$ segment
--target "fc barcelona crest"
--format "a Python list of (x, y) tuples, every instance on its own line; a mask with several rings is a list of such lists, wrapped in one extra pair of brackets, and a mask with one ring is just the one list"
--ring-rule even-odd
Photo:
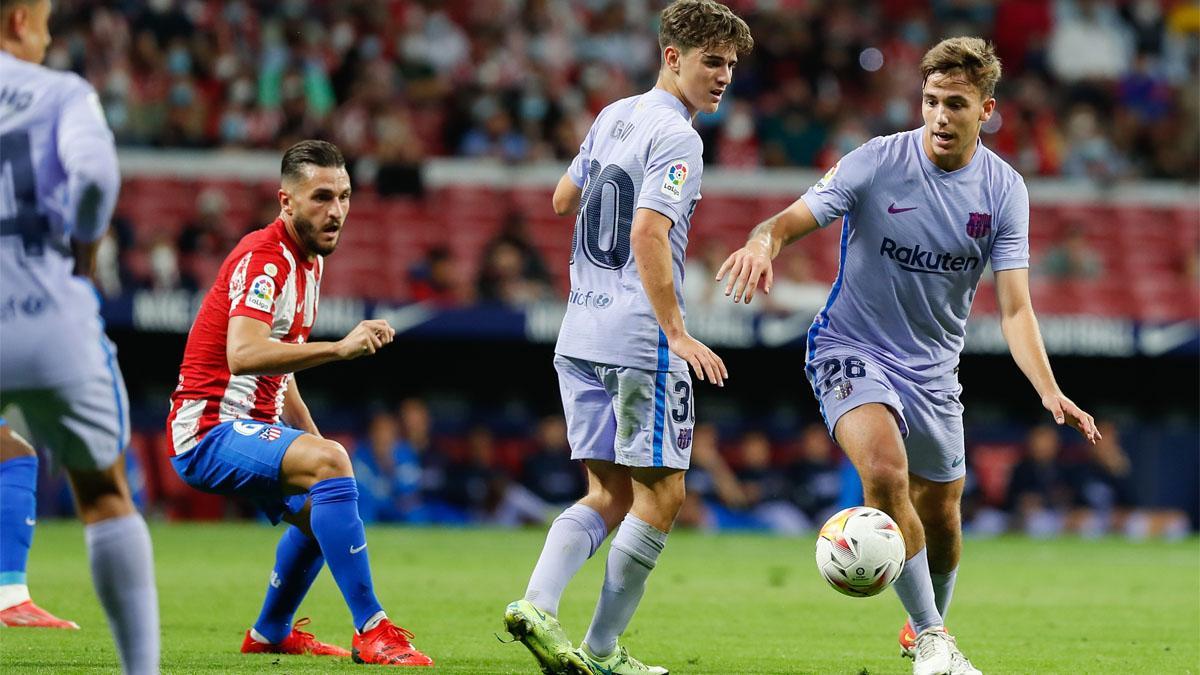
[(986, 237), (991, 231), (991, 214), (983, 213), (969, 213), (969, 219), (966, 225), (967, 234), (971, 237), (976, 239)]
[(685, 450), (692, 444), (693, 429), (689, 427), (681, 430), (680, 431), (677, 437), (677, 447), (681, 450)]

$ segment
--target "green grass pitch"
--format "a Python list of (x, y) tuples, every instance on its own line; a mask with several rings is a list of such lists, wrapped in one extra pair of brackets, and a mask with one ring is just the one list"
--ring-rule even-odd
[[(985, 673), (1200, 673), (1200, 543), (1194, 538), (1180, 543), (1005, 539), (968, 542), (949, 623), (965, 652)], [(825, 586), (814, 568), (811, 539), (679, 532), (673, 535), (651, 580), (641, 608), (623, 641), (636, 657), (670, 667), (673, 674), (796, 673), (897, 674), (911, 672), (909, 662), (898, 657), (895, 637), (903, 616), (893, 593), (870, 599), (847, 599)], [(443, 530), (370, 528), (368, 541), (377, 592), (394, 620), (416, 633), (416, 644), (437, 661), (436, 673), (538, 673), (523, 646), (497, 642), (504, 605), (521, 594), (544, 537), (542, 530)], [(307, 657), (243, 656), (237, 653), (245, 629), (255, 619), (271, 567), (278, 530), (255, 524), (153, 525), (162, 620), (164, 673), (299, 673), (362, 672), (348, 660)], [(46, 608), (83, 626), (80, 632), (0, 629), (0, 673), (115, 673), (116, 657), (101, 610), (91, 588), (80, 524), (48, 521), (38, 526), (28, 576), (35, 599)], [(349, 647), (350, 620), (330, 575), (323, 571), (300, 611), (319, 638)], [(562, 620), (573, 640), (581, 639), (600, 585), (605, 549), (583, 569), (563, 598)]]

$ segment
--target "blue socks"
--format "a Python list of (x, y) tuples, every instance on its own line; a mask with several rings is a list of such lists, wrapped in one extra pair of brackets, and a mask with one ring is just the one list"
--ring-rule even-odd
[(383, 611), (375, 595), (370, 573), (364, 527), (358, 512), (358, 492), (354, 477), (338, 477), (324, 480), (313, 485), (309, 492), (311, 499), (311, 528), (327, 564), (352, 614), (355, 629), (361, 631), (370, 620)]
[(26, 567), (36, 519), (36, 492), (38, 460), (36, 456), (24, 456), (0, 462), (0, 586), (16, 584), (26, 585)]
[(276, 560), (260, 615), (254, 626), (254, 630), (271, 644), (277, 644), (289, 635), (295, 613), (324, 564), (321, 547), (317, 540), (309, 537), (296, 527), (288, 527), (279, 541), (276, 552)]

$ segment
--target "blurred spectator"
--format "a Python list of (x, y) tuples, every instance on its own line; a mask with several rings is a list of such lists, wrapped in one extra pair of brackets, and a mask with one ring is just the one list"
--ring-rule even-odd
[(775, 532), (786, 534), (799, 534), (809, 529), (808, 518), (789, 500), (792, 495), (787, 474), (773, 465), (771, 445), (766, 435), (760, 432), (749, 432), (743, 436), (740, 444), (741, 466), (735, 473), (746, 497), (749, 512), (762, 527)]
[(542, 500), (555, 507), (564, 507), (582, 497), (587, 489), (583, 463), (571, 460), (565, 421), (560, 414), (543, 418), (537, 425), (535, 446), (522, 463), (522, 484)]
[(1103, 438), (1094, 445), (1088, 445), (1088, 457), (1076, 474), (1077, 505), (1084, 511), (1078, 517), (1082, 534), (1098, 535), (1110, 532), (1123, 533), (1134, 538), (1144, 538), (1148, 536), (1164, 536), (1176, 539), (1187, 535), (1189, 527), (1187, 516), (1182, 511), (1139, 508), (1129, 460), (1120, 443), (1120, 432), (1115, 424), (1102, 422), (1097, 425)]
[[(645, 0), (478, 3), (469, 2), (329, 3), (299, 0), (282, 3), (104, 3), (64, 0), (56, 3), (54, 42), (46, 57), (49, 66), (75, 70), (95, 84), (120, 143), (179, 147), (278, 147), (314, 135), (332, 138), (362, 164), (383, 194), (414, 194), (421, 186), (416, 168), (424, 155), (455, 154), (513, 162), (574, 156), (588, 124), (604, 103), (645, 90), (657, 70), (654, 14), (662, 3)], [(1006, 127), (1026, 118), (1031, 141), (1001, 152), (1016, 166), (1025, 166), (1013, 152), (1041, 146), (1056, 113), (1082, 101), (1104, 113), (1097, 133), (1127, 153), (1127, 167), (1145, 175), (1191, 179), (1198, 170), (1195, 140), (1200, 126), (1193, 103), (1198, 45), (1189, 3), (1007, 0), (1001, 3), (940, 2), (919, 10), (913, 3), (751, 3), (740, 8), (759, 42), (754, 54), (740, 65), (725, 107), (701, 125), (712, 139), (706, 163), (743, 167), (765, 165), (829, 166), (830, 154), (845, 154), (847, 140), (916, 126), (916, 61), (940, 36), (968, 33), (995, 40), (1006, 71), (998, 93)], [(1047, 78), (1034, 105), (1019, 112), (1009, 105), (1019, 77)], [(1141, 140), (1126, 147), (1124, 113), (1154, 127), (1137, 133)]]
[(525, 240), (519, 229), (512, 229), (512, 220), (510, 215), (510, 225), (488, 244), (483, 255), (483, 260), (477, 281), (477, 299), (483, 302), (498, 303), (513, 307), (520, 307), (554, 298), (553, 290), (549, 283), (544, 264), (539, 261), (536, 249)]
[(1026, 455), (1014, 468), (1010, 479), (1008, 503), (1009, 510), (1018, 520), (1019, 527), (1029, 535), (1042, 537), (1055, 535), (1063, 531), (1070, 511), (1076, 500), (1071, 477), (1059, 458), (1061, 443), (1058, 428), (1044, 424), (1034, 427), (1028, 434)]
[(805, 516), (805, 529), (817, 529), (838, 509), (838, 503), (841, 492), (841, 472), (834, 446), (823, 423), (814, 423), (805, 427), (801, 432), (798, 457), (786, 468), (790, 486), (790, 500)]
[(193, 219), (186, 223), (180, 233), (177, 245), (179, 255), (180, 281), (182, 288), (193, 291), (207, 289), (216, 274), (223, 258), (231, 247), (223, 230), (226, 218), (227, 200), (216, 187), (210, 187), (201, 191), (196, 198), (196, 213)]
[(353, 460), (355, 475), (359, 485), (359, 510), (364, 522), (405, 522), (420, 506), (421, 469), (419, 452), (413, 446), (401, 438), (399, 425), (395, 417), (388, 411), (377, 411), (371, 417), (365, 437), (359, 440), (354, 449)]
[(1047, 252), (1040, 266), (1041, 272), (1047, 276), (1059, 280), (1082, 279), (1092, 279), (1100, 277), (1104, 272), (1103, 260), (1098, 252), (1088, 241), (1084, 225), (1077, 223), (1070, 226), (1063, 240)]
[(424, 259), (408, 271), (411, 294), (411, 299), (415, 302), (431, 302), (444, 306), (453, 306), (461, 304), (465, 301), (465, 293), (459, 277), (459, 273), (453, 255), (447, 246), (437, 245), (428, 250)]
[(446, 480), (443, 493), (449, 505), (460, 510), (468, 522), (492, 523), (507, 526), (544, 523), (552, 507), (523, 486), (512, 481), (510, 477), (496, 465), (494, 437), (486, 427), (477, 426), (468, 431), (464, 456), (450, 462), (446, 469)]
[(733, 472), (720, 454), (718, 446), (719, 441), (717, 427), (710, 423), (701, 423), (694, 426), (691, 465), (685, 477), (686, 485), (685, 500), (676, 521), (682, 526), (693, 527), (711, 531), (729, 525), (729, 519), (723, 515), (744, 509), (747, 502), (746, 495)]

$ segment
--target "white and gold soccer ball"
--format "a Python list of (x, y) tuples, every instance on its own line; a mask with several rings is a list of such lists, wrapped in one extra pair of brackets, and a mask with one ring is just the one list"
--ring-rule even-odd
[(843, 594), (854, 597), (874, 596), (889, 587), (901, 574), (906, 560), (904, 539), (896, 523), (886, 513), (871, 507), (859, 506), (845, 509), (832, 516), (821, 529), (817, 538), (815, 558), (819, 572), (831, 586)]

